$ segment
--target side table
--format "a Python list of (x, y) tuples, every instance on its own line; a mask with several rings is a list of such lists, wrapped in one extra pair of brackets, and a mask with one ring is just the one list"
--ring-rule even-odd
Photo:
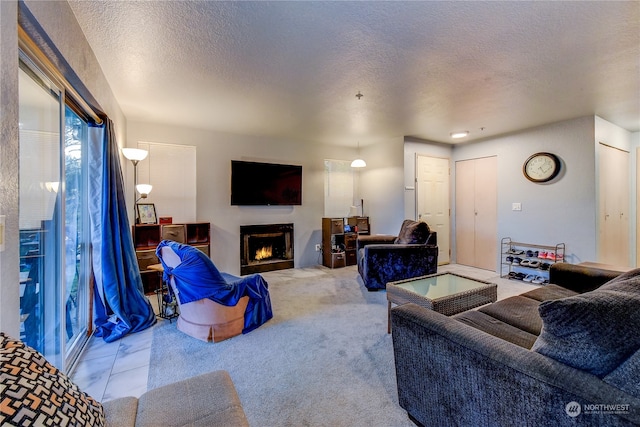
[(159, 312), (157, 316), (161, 318), (170, 320), (179, 316), (179, 312), (177, 302), (173, 294), (169, 292), (168, 284), (163, 279), (164, 270), (162, 264), (152, 264), (146, 268), (150, 270), (157, 271), (160, 276), (158, 288), (154, 291), (157, 297), (158, 307)]

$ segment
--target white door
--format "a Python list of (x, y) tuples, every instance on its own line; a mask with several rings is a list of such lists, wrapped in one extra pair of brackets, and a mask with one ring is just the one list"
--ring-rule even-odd
[(455, 189), (456, 211), (456, 263), (467, 265), (492, 271), (496, 271), (497, 259), (497, 159), (494, 155), (490, 157), (460, 161), (456, 161), (456, 180)]
[(598, 155), (599, 159), (599, 231), (598, 262), (620, 266), (629, 266), (630, 261), (629, 242), (629, 226), (628, 222), (629, 212), (629, 153), (625, 151), (600, 143)]
[(448, 264), (450, 260), (450, 205), (449, 176), (450, 172), (449, 159), (431, 157), (418, 154), (416, 162), (416, 196), (417, 218), (427, 223), (431, 229), (437, 232), (438, 246), (438, 264)]

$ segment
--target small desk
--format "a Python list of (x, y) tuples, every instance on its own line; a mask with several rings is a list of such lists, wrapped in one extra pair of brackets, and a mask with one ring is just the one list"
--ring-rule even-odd
[(497, 284), (452, 273), (440, 273), (399, 281), (391, 282), (386, 285), (388, 304), (388, 333), (391, 332), (390, 318), (391, 304), (399, 305), (409, 303), (414, 303), (422, 307), (433, 310), (442, 314), (449, 316), (496, 301), (497, 297)]

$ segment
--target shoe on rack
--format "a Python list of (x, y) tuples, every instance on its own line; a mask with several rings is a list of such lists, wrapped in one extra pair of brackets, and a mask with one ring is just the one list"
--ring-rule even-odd
[(549, 270), (551, 264), (550, 263), (542, 262), (539, 268), (542, 270)]
[(543, 259), (545, 259), (547, 256), (547, 252), (545, 251), (541, 251), (540, 253), (539, 251), (538, 258)]
[(508, 256), (505, 258), (505, 262), (510, 264), (513, 263), (514, 257), (512, 256)]
[(530, 265), (530, 261), (529, 259), (525, 259), (521, 261), (520, 262), (520, 266), (527, 267), (531, 266)]
[(531, 268), (539, 268), (540, 266), (540, 262), (536, 260), (530, 260), (528, 266)]
[(517, 274), (516, 272), (509, 272), (508, 277), (510, 279), (515, 279)]
[(527, 250), (526, 253), (526, 257), (533, 257), (533, 251), (531, 250)]
[(516, 274), (515, 279), (520, 280), (522, 280), (527, 276), (523, 273), (519, 273), (521, 272), (517, 273)]
[(536, 276), (531, 282), (531, 283), (536, 284), (542, 284), (545, 280), (545, 278), (541, 276)]
[(512, 264), (515, 265), (520, 265), (522, 261), (523, 260), (519, 257), (515, 257), (513, 260)]
[(532, 282), (535, 278), (536, 276), (529, 274), (530, 275), (526, 275), (523, 279), (524, 282)]

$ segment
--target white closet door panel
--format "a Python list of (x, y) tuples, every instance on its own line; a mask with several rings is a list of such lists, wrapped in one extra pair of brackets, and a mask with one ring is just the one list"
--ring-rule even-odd
[(475, 191), (474, 187), (475, 173), (475, 162), (472, 160), (456, 161), (456, 213), (455, 217), (456, 223), (456, 262), (459, 264), (475, 266)]
[(171, 216), (174, 223), (185, 223), (197, 221), (196, 212), (197, 183), (196, 178), (196, 146), (191, 146), (157, 143), (139, 142), (138, 147), (149, 151), (149, 156), (138, 165), (138, 183), (148, 183), (154, 186), (147, 199), (142, 199), (138, 203), (154, 203), (156, 208), (157, 216)]
[(475, 190), (476, 194), (475, 198), (476, 202), (475, 233), (475, 241), (476, 267), (493, 271), (496, 269), (497, 255), (497, 161), (496, 157), (488, 157), (476, 159)]

